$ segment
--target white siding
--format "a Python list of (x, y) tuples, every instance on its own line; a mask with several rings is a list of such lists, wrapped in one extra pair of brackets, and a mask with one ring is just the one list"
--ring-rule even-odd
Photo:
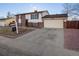
[(26, 14), (25, 17), (26, 19), (30, 20), (31, 19), (31, 15), (30, 14)]
[(31, 19), (31, 15), (28, 16), (30, 16), (28, 20), (28, 22), (34, 22), (32, 23), (42, 22), (42, 17), (40, 13), (39, 14), (39, 19)]
[(0, 26), (5, 26), (5, 23), (2, 21), (0, 21)]
[(21, 23), (21, 16), (19, 14), (19, 23)]
[(43, 18), (45, 15), (49, 15), (48, 12), (43, 12), (42, 15)]
[(31, 19), (31, 14), (26, 14), (25, 18), (28, 19), (28, 22), (32, 22), (35, 23), (39, 22), (43, 22), (42, 19), (43, 16), (48, 15), (48, 12), (42, 12), (44, 13), (39, 13), (39, 19)]

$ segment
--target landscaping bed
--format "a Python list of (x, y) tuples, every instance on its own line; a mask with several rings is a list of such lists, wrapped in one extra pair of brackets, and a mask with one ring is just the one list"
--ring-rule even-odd
[(19, 28), (19, 33), (17, 34), (16, 32), (12, 32), (11, 28), (3, 28), (1, 29), (0, 30), (0, 36), (2, 36), (10, 38), (16, 38), (22, 35), (30, 32), (34, 30), (34, 29), (23, 28)]

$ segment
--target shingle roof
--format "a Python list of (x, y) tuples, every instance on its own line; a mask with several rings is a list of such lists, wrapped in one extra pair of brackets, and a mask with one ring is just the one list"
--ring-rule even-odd
[(57, 18), (64, 17), (68, 17), (68, 15), (66, 14), (56, 14), (52, 15), (47, 15), (41, 18)]
[(49, 11), (46, 10), (42, 11), (37, 11), (26, 13), (18, 14), (15, 16), (20, 15), (29, 14), (38, 13), (47, 12)]

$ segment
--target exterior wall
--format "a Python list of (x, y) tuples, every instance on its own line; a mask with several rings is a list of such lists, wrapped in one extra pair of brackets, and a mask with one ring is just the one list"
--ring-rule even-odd
[[(49, 14), (47, 13), (49, 12), (41, 12), (43, 13), (39, 13), (39, 19), (31, 19), (31, 14), (26, 14), (18, 15), (17, 14), (16, 19), (19, 26), (19, 16), (21, 16), (21, 18), (20, 18), (22, 23), (21, 24), (22, 26), (26, 26), (25, 23), (26, 25), (26, 20), (28, 20), (28, 26), (32, 27), (36, 26), (34, 27), (43, 27), (43, 22), (42, 17)], [(31, 25), (30, 26), (30, 24), (31, 24)]]
[[(26, 15), (17, 15), (16, 18), (16, 20), (19, 26), (25, 26), (25, 21), (26, 23), (25, 16)], [(21, 20), (21, 23), (19, 23), (19, 18)], [(19, 17), (19, 16), (20, 16), (21, 17)]]
[(42, 19), (43, 16), (48, 15), (48, 12), (41, 12), (43, 13), (39, 13), (39, 19), (31, 19), (31, 14), (27, 14), (26, 13), (25, 18), (28, 19), (28, 22), (38, 23), (39, 22), (43, 22)]
[(49, 13), (47, 12), (43, 12), (42, 14), (42, 18), (43, 17), (47, 15), (49, 15)]
[(39, 13), (39, 19), (31, 19), (31, 14), (27, 14), (25, 17), (28, 21), (28, 26), (31, 27), (37, 27), (42, 28), (44, 24), (43, 23), (42, 17), (49, 14), (48, 12), (42, 12), (44, 13)]
[(0, 21), (0, 26), (5, 26), (5, 22), (4, 21)]
[(31, 18), (31, 15), (30, 14), (26, 14), (25, 17), (25, 19), (28, 19), (28, 23)]
[(5, 22), (5, 26), (9, 26), (10, 22), (15, 21), (15, 18), (9, 18), (11, 19), (6, 19)]
[(43, 18), (44, 22), (44, 28), (64, 28), (64, 21), (63, 20), (67, 18)]
[(1, 20), (0, 21), (0, 26), (9, 26), (10, 22), (15, 21), (15, 19), (13, 18), (9, 18), (11, 19)]
[(21, 26), (25, 26), (26, 21), (25, 16), (26, 15), (21, 15)]
[(16, 21), (19, 26), (19, 15), (16, 16)]
[(38, 23), (36, 22), (42, 22), (42, 17), (40, 12), (39, 15), (39, 19), (31, 19), (31, 13), (30, 16), (30, 20), (29, 18), (28, 22)]
[(33, 23), (34, 22), (29, 22), (28, 25), (29, 27), (33, 27), (42, 28), (43, 26), (43, 22)]

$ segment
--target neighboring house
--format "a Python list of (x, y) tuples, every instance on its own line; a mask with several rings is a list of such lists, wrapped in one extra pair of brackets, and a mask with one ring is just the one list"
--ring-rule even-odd
[(44, 28), (64, 28), (64, 23), (67, 19), (68, 15), (66, 14), (57, 14), (53, 15), (47, 15), (43, 17), (42, 16), (44, 24)]
[(49, 15), (48, 11), (37, 11), (36, 9), (36, 11), (28, 13), (18, 14), (16, 15), (16, 19), (19, 26), (23, 26), (32, 27), (43, 27), (43, 22), (42, 17), (46, 16), (44, 15)]
[(3, 18), (4, 19), (0, 19), (0, 26), (5, 26), (5, 19)]
[(13, 17), (9, 18), (4, 18), (0, 19), (0, 26), (9, 26), (10, 23), (16, 20), (14, 19), (16, 18), (11, 18)]

